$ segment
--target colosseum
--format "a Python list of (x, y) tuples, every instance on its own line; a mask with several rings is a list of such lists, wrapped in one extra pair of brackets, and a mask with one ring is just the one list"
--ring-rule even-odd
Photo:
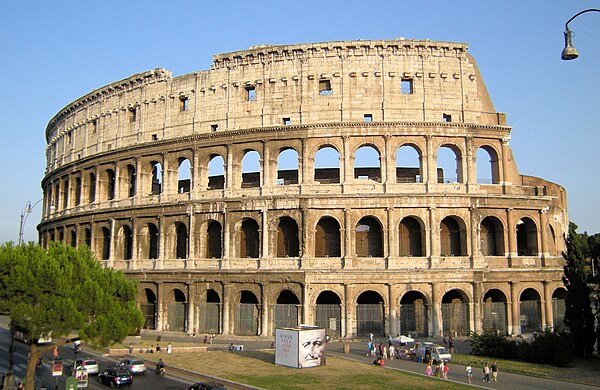
[(565, 190), (559, 185), (519, 173), (509, 142), (512, 134), (504, 113), (496, 112), (479, 70), (466, 44), (425, 40), (394, 39), (255, 46), (247, 50), (215, 55), (210, 69), (175, 77), (165, 68), (144, 72), (99, 88), (67, 105), (50, 120), (46, 129), (46, 170), (43, 180), (44, 208), (39, 230), (41, 245), (57, 239), (75, 246), (88, 245), (102, 264), (119, 270), (139, 283), (138, 303), (145, 316), (147, 329), (193, 333), (271, 336), (277, 327), (312, 324), (324, 327), (332, 337), (349, 338), (366, 335), (407, 334), (419, 337), (459, 336), (488, 329), (514, 336), (564, 326), (563, 252), (568, 225)]

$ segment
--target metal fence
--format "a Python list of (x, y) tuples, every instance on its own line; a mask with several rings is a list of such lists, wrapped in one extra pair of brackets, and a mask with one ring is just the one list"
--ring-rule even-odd
[(483, 302), (483, 316), (482, 327), (484, 331), (491, 331), (503, 334), (507, 334), (508, 330), (507, 327), (507, 307), (505, 302)]
[(426, 305), (422, 304), (402, 304), (400, 308), (400, 322), (399, 333), (405, 335), (409, 334), (414, 337), (424, 337), (428, 336), (428, 309)]
[(141, 303), (140, 308), (144, 317), (144, 329), (156, 329), (156, 303)]
[(520, 317), (521, 333), (529, 333), (538, 332), (542, 330), (541, 318), (541, 309), (539, 301), (521, 301), (520, 306)]
[(221, 313), (221, 303), (212, 303), (208, 302), (198, 305), (197, 306), (198, 319), (197, 321), (198, 327), (198, 331), (202, 333), (220, 333)]
[[(281, 328), (294, 327), (298, 325), (298, 313), (299, 315), (298, 305), (294, 304), (275, 304), (273, 309), (274, 313), (275, 324), (275, 328)], [(273, 334), (275, 331), (273, 329)]]
[(318, 327), (326, 329), (327, 334), (333, 337), (337, 336), (337, 337), (341, 336), (341, 306), (338, 304), (316, 304), (316, 324)]
[(385, 336), (384, 310), (382, 304), (359, 304), (357, 308), (357, 335), (362, 336), (372, 333), (377, 336)]
[(468, 335), (469, 329), (469, 307), (468, 303), (444, 303), (441, 305), (443, 322), (443, 334), (448, 335), (464, 336)]
[(170, 302), (167, 307), (168, 309), (168, 321), (167, 323), (169, 331), (182, 332), (186, 332), (187, 318), (187, 304), (184, 302)]
[(259, 323), (259, 310), (257, 304), (248, 304), (240, 303), (235, 305), (235, 334), (240, 335), (258, 335)]
[(568, 327), (564, 323), (564, 317), (566, 308), (564, 299), (552, 299), (553, 323), (553, 327), (554, 331), (568, 330)]

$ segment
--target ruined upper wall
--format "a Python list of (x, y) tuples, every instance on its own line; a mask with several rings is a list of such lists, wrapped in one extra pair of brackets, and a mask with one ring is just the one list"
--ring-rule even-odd
[(373, 121), (398, 122), (440, 122), (447, 121), (486, 125), (506, 125), (504, 115), (496, 113), (474, 59), (467, 52), (467, 44), (458, 43), (396, 39), (385, 41), (351, 41), (288, 45), (261, 45), (242, 51), (214, 55), (212, 68), (173, 78), (170, 72), (162, 69), (141, 73), (100, 88), (69, 104), (50, 121), (46, 130), (48, 167), (71, 161), (100, 152), (143, 143), (195, 134), (290, 124), (305, 125), (320, 123), (361, 122), (367, 117)]

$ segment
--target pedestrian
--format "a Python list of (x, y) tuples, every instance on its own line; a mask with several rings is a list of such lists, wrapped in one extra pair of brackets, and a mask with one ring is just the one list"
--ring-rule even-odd
[(371, 356), (374, 357), (375, 357), (376, 353), (376, 345), (375, 343), (371, 343)]
[(58, 347), (55, 345), (53, 349), (53, 356), (55, 360), (59, 357), (58, 351)]
[(468, 364), (466, 368), (467, 379), (468, 383), (472, 383), (472, 368), (470, 364)]
[(435, 369), (434, 374), (435, 377), (439, 377), (440, 375), (440, 365), (439, 361), (436, 365)]
[(387, 345), (386, 347), (384, 344), (383, 349), (383, 358), (384, 360), (389, 358), (388, 351)]
[(448, 345), (449, 353), (454, 353), (454, 342), (451, 336), (448, 341)]
[(370, 341), (367, 344), (367, 356), (370, 356), (371, 352), (372, 344)]
[(172, 350), (172, 344), (170, 343), (168, 343), (166, 350), (167, 354), (171, 354)]
[(371, 333), (369, 333), (369, 341), (371, 341), (372, 343), (373, 339), (373, 334)]
[(395, 349), (394, 345), (390, 345), (389, 349), (388, 350), (389, 357), (392, 361), (395, 357)]
[(446, 381), (449, 370), (447, 362), (446, 364), (443, 364), (442, 373), (443, 379)]
[(157, 353), (160, 353), (161, 352), (161, 348), (160, 344), (157, 343), (156, 350)]
[(133, 351), (134, 347), (132, 343), (130, 341), (128, 348), (130, 354), (134, 352)]
[(492, 376), (492, 381), (497, 382), (498, 369), (496, 361), (493, 361), (491, 368)]
[(433, 374), (433, 370), (431, 364), (431, 362), (428, 362), (427, 364), (426, 371), (426, 375), (428, 376), (432, 376)]
[(486, 362), (483, 368), (484, 377), (483, 380), (485, 382), (490, 382), (490, 371), (489, 364), (490, 363)]

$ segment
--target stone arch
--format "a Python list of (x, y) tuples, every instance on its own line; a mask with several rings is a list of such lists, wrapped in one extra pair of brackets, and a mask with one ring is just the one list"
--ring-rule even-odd
[(357, 325), (357, 336), (366, 336), (370, 333), (380, 337), (385, 335), (385, 321), (384, 298), (379, 292), (368, 290), (363, 292), (358, 296), (356, 301), (357, 307), (356, 319)]
[(95, 240), (96, 244), (96, 252), (99, 256), (101, 260), (107, 260), (110, 258), (111, 236), (110, 228), (106, 226), (103, 226), (98, 229), (99, 237)]
[(420, 257), (425, 255), (425, 243), (426, 237), (423, 233), (425, 230), (424, 225), (421, 219), (413, 216), (404, 217), (400, 222), (398, 230), (399, 246), (399, 256), (413, 256)]
[(139, 236), (138, 245), (141, 251), (141, 258), (146, 259), (159, 259), (159, 232), (156, 224), (152, 222), (148, 222), (148, 223), (141, 227)]
[(244, 218), (241, 223), (240, 227), (239, 254), (239, 258), (259, 258), (260, 254), (260, 231), (259, 224), (252, 218)]
[(504, 335), (508, 333), (508, 315), (507, 296), (501, 289), (493, 288), (487, 291), (483, 297), (482, 307), (483, 311), (482, 322), (482, 331), (492, 331)]
[(521, 292), (519, 300), (520, 310), (520, 323), (521, 333), (526, 333), (540, 332), (542, 329), (541, 302), (541, 297), (539, 292), (533, 288), (526, 288)]
[(127, 185), (128, 197), (130, 198), (135, 196), (137, 192), (137, 175), (136, 168), (132, 164), (128, 164), (126, 168), (127, 174)]
[(288, 289), (286, 289), (281, 291), (277, 297), (274, 307), (274, 324), (276, 329), (277, 328), (296, 327), (299, 322), (299, 307), (300, 301), (295, 293)]
[(208, 183), (207, 187), (209, 190), (218, 189), (225, 189), (225, 165), (224, 160), (222, 156), (218, 154), (212, 154), (210, 158), (208, 165)]
[(117, 236), (116, 248), (117, 258), (125, 260), (131, 260), (133, 257), (133, 234), (131, 228), (125, 224), (118, 229)]
[(354, 179), (366, 179), (378, 182), (382, 182), (381, 167), (381, 155), (379, 151), (375, 146), (367, 144), (362, 146), (357, 149), (354, 155)]
[(355, 228), (355, 249), (357, 257), (383, 257), (383, 244), (384, 246), (382, 227), (379, 221), (375, 218), (371, 216), (367, 216), (360, 219)]
[(409, 335), (413, 337), (427, 337), (429, 334), (429, 317), (428, 319), (429, 306), (427, 298), (422, 292), (414, 290), (405, 292), (400, 300), (400, 334)]
[(166, 295), (167, 313), (166, 330), (178, 332), (187, 332), (187, 323), (188, 319), (187, 314), (188, 301), (185, 292), (179, 288), (173, 287)]
[(466, 256), (466, 240), (463, 220), (456, 216), (447, 216), (440, 222), (440, 252), (441, 256)]
[(413, 144), (404, 144), (397, 149), (396, 156), (395, 165), (396, 183), (419, 183), (423, 182), (423, 175), (422, 152), (418, 146)]
[(438, 149), (436, 154), (437, 158), (437, 183), (463, 183), (462, 160), (462, 152), (456, 145), (448, 144), (442, 144)]
[(171, 226), (169, 230), (169, 236), (172, 237), (171, 248), (171, 258), (178, 259), (186, 259), (188, 256), (188, 231), (186, 223), (179, 221), (175, 221)]
[(553, 331), (557, 332), (558, 331), (566, 330), (569, 328), (564, 324), (564, 319), (566, 308), (566, 297), (568, 293), (564, 287), (558, 287), (553, 291), (552, 296), (552, 303), (553, 325)]
[(341, 257), (341, 243), (340, 224), (334, 217), (322, 217), (317, 223), (315, 231), (315, 257)]
[(316, 324), (318, 327), (326, 329), (326, 334), (339, 337), (342, 336), (342, 302), (338, 294), (330, 290), (324, 290), (326, 291), (321, 291), (317, 297), (315, 306), (316, 310)]
[(185, 157), (179, 157), (178, 160), (178, 181), (177, 192), (181, 194), (182, 193), (186, 193), (190, 192), (191, 186), (191, 177), (192, 167), (189, 159)]
[(505, 256), (504, 231), (503, 224), (499, 219), (493, 216), (488, 216), (481, 221), (480, 228), (480, 251), (483, 256)]
[(251, 335), (255, 336), (259, 334), (260, 324), (260, 318), (259, 301), (256, 295), (251, 290), (240, 290), (238, 303), (236, 304), (235, 321), (235, 329), (234, 333), (238, 335)]
[(152, 179), (151, 180), (151, 189), (150, 193), (153, 195), (159, 195), (162, 193), (163, 171), (162, 164), (157, 161), (151, 161), (150, 163), (151, 175)]
[(294, 219), (286, 216), (279, 219), (277, 230), (277, 257), (299, 257), (299, 232), (298, 225)]
[(277, 172), (276, 185), (285, 185), (298, 184), (299, 164), (298, 152), (294, 148), (289, 147), (281, 149), (277, 158)]
[(206, 225), (205, 238), (206, 242), (205, 251), (205, 258), (222, 258), (223, 253), (222, 232), (222, 228), (221, 223), (215, 220), (210, 220)]
[(552, 225), (548, 224), (547, 226), (548, 230), (548, 246), (547, 244), (549, 255), (552, 256), (557, 256), (558, 254), (557, 239), (556, 233)]
[(477, 183), (482, 184), (498, 184), (500, 180), (499, 161), (498, 154), (492, 146), (488, 145), (483, 145), (478, 148), (476, 155), (476, 175)]
[[(95, 172), (90, 172), (88, 175), (88, 201), (90, 205), (96, 201), (96, 183), (97, 181)], [(51, 188), (50, 186), (49, 196), (51, 199)]]
[(221, 326), (222, 308), (221, 299), (217, 291), (211, 288), (206, 290), (206, 298), (199, 306), (199, 328), (200, 332), (212, 334), (221, 333)]
[(242, 180), (241, 184), (242, 188), (260, 187), (261, 183), (261, 170), (260, 155), (257, 151), (252, 149), (244, 150), (244, 155), (242, 159)]
[(144, 329), (156, 329), (157, 309), (157, 302), (156, 293), (152, 289), (148, 288), (144, 288), (138, 298), (138, 300), (140, 303), (140, 308), (143, 314), (144, 318)]
[(443, 294), (441, 307), (442, 311), (442, 333), (447, 336), (467, 336), (470, 329), (469, 326), (469, 299), (467, 294), (460, 289), (453, 289)]
[(334, 146), (328, 145), (322, 145), (315, 154), (314, 163), (314, 181), (323, 184), (329, 184), (340, 183), (340, 155), (338, 150)]
[(516, 225), (517, 247), (517, 256), (534, 256), (538, 255), (538, 246), (537, 227), (534, 221), (528, 217), (523, 217), (518, 221)]

